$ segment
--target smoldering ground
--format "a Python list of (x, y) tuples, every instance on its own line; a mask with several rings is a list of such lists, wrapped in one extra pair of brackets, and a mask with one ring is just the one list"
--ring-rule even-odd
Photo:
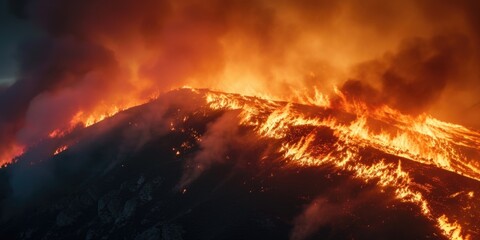
[[(92, 225), (96, 234), (110, 234), (112, 228), (121, 227), (121, 234), (135, 235), (149, 224), (157, 226), (160, 221), (183, 226), (191, 238), (200, 238), (247, 236), (261, 239), (279, 237), (297, 239), (306, 239), (319, 236), (332, 239), (358, 237), (368, 239), (391, 237), (418, 239), (424, 237), (440, 236), (434, 224), (422, 215), (413, 203), (403, 203), (394, 196), (395, 189), (379, 188), (375, 181), (366, 182), (353, 176), (351, 172), (337, 171), (328, 164), (317, 166), (299, 166), (284, 158), (284, 153), (278, 151), (285, 139), (279, 140), (259, 137), (250, 126), (239, 126), (238, 111), (213, 110), (200, 102), (205, 100), (201, 90), (176, 90), (153, 102), (129, 110), (88, 128), (73, 132), (71, 138), (59, 139), (60, 143), (72, 144), (69, 149), (54, 157), (49, 157), (59, 143), (45, 144), (31, 149), (16, 163), (0, 171), (2, 190), (7, 183), (10, 188), (2, 202), (4, 217), (23, 216), (18, 222), (2, 225), (1, 233), (34, 227), (38, 218), (46, 225), (33, 232), (40, 235), (50, 232), (69, 235), (78, 234), (83, 237)], [(113, 220), (102, 222), (103, 211), (122, 211), (123, 202), (130, 209), (132, 201), (137, 203), (133, 218), (125, 225), (113, 214)], [(332, 131), (324, 131), (325, 136), (314, 141), (327, 149), (333, 146)], [(80, 207), (64, 202), (85, 195), (89, 202)], [(298, 126), (291, 129), (292, 133), (305, 134), (313, 128)], [(374, 150), (364, 155), (377, 159), (379, 153)], [(411, 169), (425, 169), (407, 161)], [(396, 162), (397, 156), (380, 155)], [(293, 142), (302, 136), (291, 134)], [(71, 232), (70, 227), (83, 230)], [(85, 223), (89, 228), (77, 228)]]
[(177, 187), (178, 189), (182, 189), (185, 187), (197, 178), (205, 171), (215, 164), (221, 164), (228, 160), (228, 153), (232, 146), (238, 145), (239, 134), (238, 130), (240, 123), (238, 116), (238, 112), (229, 112), (226, 113), (209, 126), (207, 131), (204, 136), (201, 137), (201, 143), (200, 141), (201, 150), (185, 164), (185, 172)]
[[(76, 186), (92, 177), (102, 176), (109, 173), (112, 169), (122, 164), (151, 141), (165, 136), (170, 131), (170, 123), (175, 120), (176, 116), (171, 114), (179, 109), (189, 112), (199, 107), (193, 103), (198, 101), (185, 93), (171, 92), (170, 94), (164, 95), (155, 101), (129, 110), (88, 128), (78, 127), (67, 135), (53, 139), (46, 139), (37, 143), (28, 149), (25, 154), (18, 158), (16, 162), (10, 165), (1, 172), (3, 182), (1, 186), (1, 214), (4, 221), (21, 214), (28, 209), (47, 203), (59, 194), (74, 190)], [(52, 154), (61, 146), (68, 147), (66, 152), (56, 156)], [(98, 146), (109, 146), (100, 150)]]

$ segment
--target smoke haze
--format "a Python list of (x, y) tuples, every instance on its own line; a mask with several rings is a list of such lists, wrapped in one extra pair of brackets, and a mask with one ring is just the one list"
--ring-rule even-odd
[(43, 32), (43, 36), (23, 44), (19, 51), (19, 73), (15, 82), (9, 87), (0, 87), (0, 161), (7, 163), (19, 147), (30, 145), (46, 137), (54, 130), (84, 121), (90, 116), (104, 114), (114, 108), (122, 109), (142, 103), (161, 92), (186, 85), (213, 88), (228, 92), (268, 96), (281, 99), (289, 99), (299, 93), (311, 95), (314, 86), (327, 93), (336, 85), (349, 96), (374, 105), (387, 104), (407, 114), (431, 113), (441, 119), (479, 128), (480, 58), (480, 4), (474, 1), (381, 1), (377, 0), (336, 2), (304, 0), (298, 1), (223, 1), (215, 0), (163, 1), (149, 0), (145, 1), (119, 0), (67, 2), (59, 0), (10, 0), (10, 10), (19, 17), (27, 19)]

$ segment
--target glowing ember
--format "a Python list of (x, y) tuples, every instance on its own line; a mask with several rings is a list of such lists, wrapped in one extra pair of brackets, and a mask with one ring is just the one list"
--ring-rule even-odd
[(49, 132), (49, 136), (50, 138), (54, 138), (62, 136), (64, 133), (65, 132), (60, 131), (62, 130), (56, 129), (50, 133)]
[(437, 219), (438, 223), (438, 225), (445, 235), (454, 240), (460, 240), (464, 239), (466, 240), (470, 239), (470, 235), (469, 237), (468, 235), (464, 237), (461, 232), (462, 231), (462, 227), (456, 222), (450, 223), (448, 218), (444, 215), (442, 215)]
[[(431, 195), (432, 191), (427, 185), (421, 185), (415, 177), (416, 172), (412, 170), (412, 164), (463, 176), (474, 181), (480, 182), (480, 169), (478, 164), (480, 155), (480, 133), (458, 125), (443, 122), (424, 114), (415, 117), (403, 114), (386, 106), (368, 107), (360, 102), (347, 100), (339, 91), (335, 97), (319, 97), (319, 101), (307, 100), (300, 104), (218, 92), (196, 89), (182, 90), (205, 98), (205, 114), (211, 111), (235, 110), (242, 126), (252, 130), (258, 138), (276, 143), (272, 151), (280, 157), (276, 159), (287, 168), (301, 168), (305, 167), (322, 168), (327, 167), (334, 173), (344, 173), (363, 184), (376, 187), (382, 193), (387, 194), (397, 201), (413, 205), (418, 213), (430, 222), (446, 237), (452, 239), (470, 239), (474, 232), (469, 220), (449, 211)], [(185, 129), (182, 125), (186, 124), (192, 116), (179, 114), (176, 119), (168, 119), (167, 126), (170, 132), (190, 132), (193, 140), (200, 144), (206, 140), (193, 129)], [(462, 205), (462, 209), (471, 209), (476, 198), (474, 189), (462, 189), (454, 192), (445, 191), (444, 198), (457, 201)], [(122, 110), (124, 108), (112, 108), (104, 114), (89, 115), (79, 112), (72, 123), (83, 123), (87, 127)], [(181, 160), (186, 156), (193, 145), (187, 141), (171, 149), (173, 156)], [(66, 136), (66, 131), (55, 130), (50, 134), (51, 138)], [(208, 169), (206, 164), (193, 164), (190, 166), (200, 172)], [(54, 151), (53, 155), (57, 155), (67, 150), (69, 146), (63, 145)], [(182, 187), (181, 193), (186, 195), (187, 189)], [(181, 109), (175, 108), (176, 113), (181, 113)], [(230, 161), (229, 155), (222, 161)], [(268, 191), (262, 187), (259, 192)]]
[[(146, 103), (161, 93), (183, 86), (187, 91), (205, 98), (201, 106), (205, 113), (235, 110), (240, 119), (240, 129), (252, 130), (248, 134), (272, 144), (279, 164), (294, 168), (312, 167), (318, 169), (327, 166), (338, 172), (346, 173), (359, 183), (374, 186), (398, 201), (418, 207), (419, 214), (433, 223), (444, 236), (453, 239), (468, 239), (480, 231), (480, 225), (470, 226), (471, 219), (450, 211), (433, 199), (431, 189), (421, 183), (422, 175), (410, 169), (415, 166), (473, 182), (480, 182), (480, 132), (471, 129), (479, 128), (480, 108), (480, 40), (479, 1), (225, 1), (167, 1), (98, 1), (19, 0), (7, 2), (12, 13), (6, 20), (15, 16), (29, 22), (21, 35), (32, 36), (28, 42), (19, 44), (20, 38), (5, 33), (6, 50), (18, 44), (18, 62), (15, 76), (0, 76), (0, 165), (12, 163), (28, 149), (37, 150), (48, 144), (45, 154), (30, 154), (40, 158), (59, 154), (75, 144), (68, 138), (84, 128), (94, 131), (104, 125), (91, 126), (102, 121), (109, 125), (109, 118), (125, 110)], [(448, 189), (438, 194), (468, 209), (479, 197), (478, 188), (468, 187), (454, 190)], [(168, 134), (190, 132), (199, 145), (209, 141), (197, 131), (181, 128), (193, 119), (183, 115), (176, 119), (166, 119)], [(179, 161), (188, 156), (193, 144), (186, 143), (169, 152)], [(214, 92), (206, 89), (219, 89), (223, 92)], [(6, 65), (0, 69), (14, 69)]]
[[(340, 170), (352, 172), (354, 176), (367, 182), (373, 181), (380, 187), (393, 189), (393, 193), (399, 200), (417, 205), (425, 217), (435, 222), (438, 228), (450, 239), (469, 239), (470, 235), (462, 233), (462, 228), (458, 222), (451, 222), (445, 213), (439, 211), (428, 202), (428, 194), (415, 186), (407, 171), (403, 170), (399, 160), (397, 164), (387, 163), (380, 159), (376, 163), (368, 164), (363, 162), (360, 152), (362, 147), (373, 147), (392, 155), (408, 159), (418, 163), (430, 165), (480, 181), (480, 168), (477, 159), (470, 159), (463, 153), (466, 149), (478, 151), (480, 144), (480, 133), (468, 129), (461, 126), (442, 122), (429, 116), (423, 115), (415, 118), (402, 114), (387, 107), (383, 107), (373, 110), (369, 110), (361, 104), (343, 101), (341, 109), (354, 116), (354, 120), (336, 120), (326, 114), (306, 115), (296, 109), (295, 105), (253, 100), (247, 97), (232, 94), (208, 93), (205, 99), (212, 109), (241, 109), (242, 125), (253, 126), (261, 137), (282, 140), (282, 147), (277, 151), (282, 152), (286, 162), (292, 165), (313, 166), (333, 165)], [(333, 134), (337, 139), (336, 147), (329, 150), (314, 143), (316, 139), (323, 139), (315, 130), (304, 136), (291, 140), (290, 130), (297, 126), (308, 126), (316, 128), (326, 127), (333, 130)], [(374, 120), (388, 123), (397, 129), (392, 132), (381, 129), (377, 130), (371, 130), (368, 122)], [(474, 197), (473, 192), (468, 192), (467, 196)], [(322, 107), (329, 107), (322, 103)], [(262, 118), (262, 114), (268, 115)]]
[(121, 107), (115, 106), (114, 106), (96, 111), (92, 113), (85, 113), (81, 111), (77, 113), (71, 121), (71, 125), (74, 126), (78, 124), (82, 124), (86, 127), (88, 127), (94, 124), (112, 116), (118, 113), (119, 112), (131, 107), (133, 107), (142, 104), (140, 103), (132, 103)]
[(24, 153), (25, 149), (23, 147), (16, 145), (12, 145), (9, 151), (1, 153), (0, 156), (0, 165), (1, 167), (5, 167), (7, 165), (12, 162), (12, 160), (16, 157), (18, 157)]
[(62, 146), (56, 149), (54, 153), (54, 155), (57, 155), (63, 152), (68, 149), (68, 146), (64, 145), (65, 146)]
[(471, 198), (475, 197), (474, 196), (474, 192), (473, 191), (469, 191), (471, 192), (468, 192), (468, 196)]

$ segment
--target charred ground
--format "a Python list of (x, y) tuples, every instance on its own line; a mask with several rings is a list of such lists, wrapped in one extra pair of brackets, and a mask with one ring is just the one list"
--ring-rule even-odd
[[(62, 137), (44, 140), (33, 147), (15, 162), (0, 170), (1, 195), (3, 220), (0, 226), (0, 235), (7, 239), (322, 239), (440, 239), (444, 238), (436, 223), (422, 215), (417, 205), (396, 199), (393, 187), (379, 187), (375, 180), (367, 181), (354, 177), (351, 171), (340, 170), (330, 163), (320, 166), (292, 166), (282, 153), (277, 151), (281, 146), (281, 140), (264, 138), (255, 134), (253, 127), (238, 124), (238, 110), (214, 110), (206, 106), (203, 93), (189, 90), (178, 90), (167, 94), (152, 102), (126, 111), (85, 129), (79, 128)], [(373, 147), (358, 146), (364, 164), (373, 164), (381, 159), (387, 163), (402, 162), (402, 166), (415, 181), (419, 188), (427, 189), (431, 207), (469, 223), (467, 234), (478, 238), (478, 204), (472, 204), (466, 193), (472, 189), (480, 190), (480, 184), (475, 180), (431, 166), (422, 164), (383, 152)], [(316, 131), (315, 145), (325, 149), (332, 148), (339, 138), (327, 127), (296, 126), (288, 129), (287, 142)], [(315, 114), (316, 108), (298, 105), (307, 114)], [(348, 114), (326, 110), (338, 117), (351, 118)], [(68, 145), (66, 150), (52, 156), (56, 148)], [(469, 215), (464, 215), (460, 208), (469, 206)], [(458, 192), (457, 196), (449, 198), (450, 194)]]

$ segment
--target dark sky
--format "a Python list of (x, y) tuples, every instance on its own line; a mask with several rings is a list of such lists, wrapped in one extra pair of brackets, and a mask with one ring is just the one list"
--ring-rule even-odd
[(20, 43), (28, 39), (36, 36), (38, 32), (30, 23), (25, 20), (20, 19), (11, 14), (7, 5), (8, 0), (0, 0), (0, 71), (0, 85), (9, 84), (15, 80), (16, 70), (16, 52)]
[[(69, 128), (73, 119), (80, 122), (115, 109), (123, 109), (142, 103), (161, 92), (184, 86), (215, 89), (249, 95), (270, 96), (277, 99), (296, 100), (300, 95), (313, 96), (317, 86), (321, 92), (333, 94), (333, 87), (337, 86), (352, 99), (358, 99), (374, 107), (385, 104), (408, 114), (428, 113), (439, 119), (480, 129), (480, 14), (480, 1), (465, 0), (451, 1), (430, 0), (416, 1), (350, 0), (340, 1), (318, 0), (95, 0), (0, 0), (0, 149), (12, 149), (4, 142), (19, 142), (28, 145), (58, 129)], [(7, 8), (7, 2), (13, 3), (15, 12), (29, 20), (16, 19)]]

